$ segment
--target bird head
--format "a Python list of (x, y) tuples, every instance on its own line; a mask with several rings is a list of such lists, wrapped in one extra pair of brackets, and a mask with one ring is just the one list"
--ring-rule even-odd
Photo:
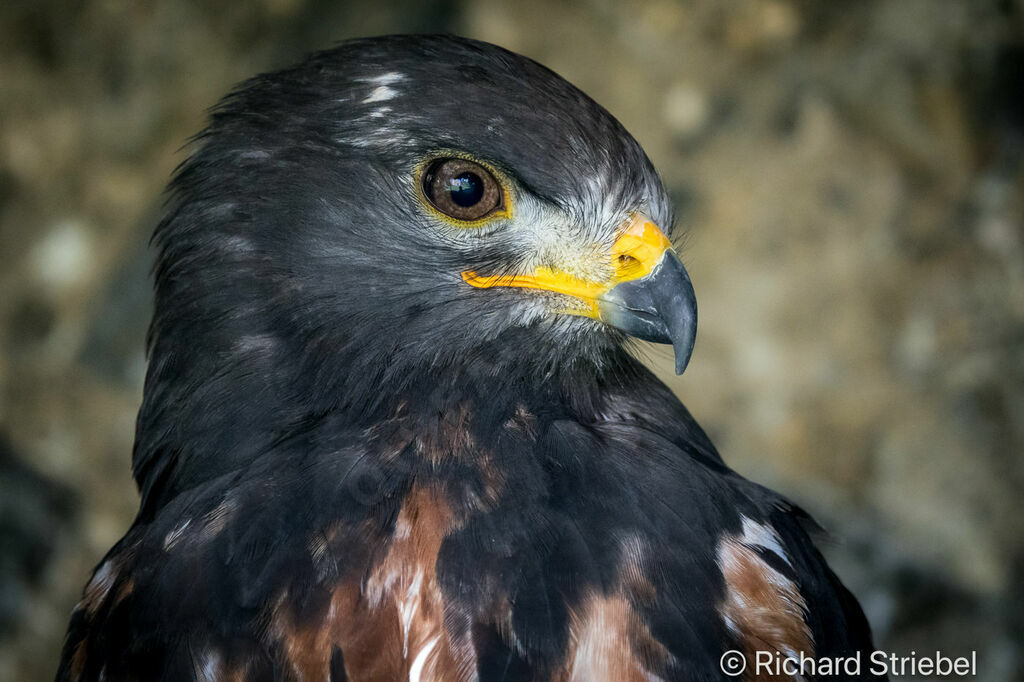
[(173, 180), (167, 213), (156, 231), (155, 306), (149, 341), (150, 359), (132, 463), (148, 509), (177, 490), (238, 466), (286, 434), (296, 434), (327, 414), (367, 425), (415, 400), (437, 413), (470, 390), (498, 414), (529, 395), (558, 390), (554, 400), (586, 400), (606, 378), (638, 376), (639, 366), (627, 353), (631, 337), (673, 344), (679, 373), (688, 364), (696, 330), (696, 306), (691, 283), (668, 238), (674, 221), (665, 190), (644, 151), (615, 118), (570, 83), (534, 61), (486, 43), (444, 36), (394, 36), (353, 41), (311, 56), (295, 67), (249, 79), (222, 101)]
[(483, 358), (506, 338), (536, 354), (601, 363), (601, 353), (631, 337), (674, 345), (677, 373), (686, 368), (695, 338), (696, 308), (692, 285), (668, 237), (673, 220), (664, 188), (642, 148), (608, 112), (555, 73), (526, 58), (488, 44), (456, 38), (399, 36), (350, 42), (285, 71), (258, 77), (242, 85), (218, 107), (197, 151), (175, 181), (179, 203), (158, 232), (163, 269), (199, 269), (166, 305), (199, 310), (221, 325), (240, 318), (246, 297), (264, 316), (239, 335), (274, 343), (296, 332), (337, 348), (370, 343), (381, 356), (414, 358), (420, 366), (443, 366), (466, 357)]
[(691, 283), (668, 238), (674, 221), (664, 188), (643, 150), (614, 117), (571, 84), (536, 62), (492, 45), (449, 36), (395, 36), (352, 41), (308, 58), (297, 67), (249, 79), (222, 101), (172, 182), (170, 206), (156, 233), (156, 306), (150, 334), (150, 363), (136, 446), (136, 474), (162, 449), (227, 448), (239, 452), (289, 428), (277, 425), (399, 393), (403, 383), (463, 375), (498, 377), (600, 376), (629, 358), (624, 348), (632, 337), (673, 344), (679, 373), (688, 364), (696, 330), (696, 306)]

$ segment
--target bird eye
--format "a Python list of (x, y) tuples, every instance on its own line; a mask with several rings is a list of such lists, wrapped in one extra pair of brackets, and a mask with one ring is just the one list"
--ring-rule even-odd
[(436, 209), (453, 218), (464, 221), (474, 221), (484, 218), (503, 205), (503, 193), (498, 183), (490, 172), (480, 165), (468, 160), (456, 158), (435, 160), (429, 167), (423, 177), (423, 191), (428, 200)]

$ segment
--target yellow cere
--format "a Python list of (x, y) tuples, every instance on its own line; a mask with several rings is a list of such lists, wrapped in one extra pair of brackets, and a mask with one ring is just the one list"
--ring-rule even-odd
[(616, 268), (614, 283), (618, 283), (642, 278), (648, 275), (660, 261), (663, 254), (672, 247), (670, 240), (659, 227), (641, 215), (635, 217), (626, 231), (614, 244), (612, 250), (613, 262)]
[(668, 237), (652, 222), (642, 215), (635, 215), (625, 231), (614, 243), (610, 254), (613, 270), (611, 278), (605, 281), (585, 280), (569, 273), (544, 267), (537, 267), (533, 274), (490, 276), (481, 275), (472, 271), (462, 272), (462, 278), (470, 285), (479, 288), (489, 288), (498, 286), (527, 288), (550, 291), (571, 296), (586, 304), (582, 310), (566, 310), (566, 312), (596, 318), (598, 314), (597, 299), (618, 283), (644, 278), (650, 274), (660, 261), (664, 253), (673, 247)]

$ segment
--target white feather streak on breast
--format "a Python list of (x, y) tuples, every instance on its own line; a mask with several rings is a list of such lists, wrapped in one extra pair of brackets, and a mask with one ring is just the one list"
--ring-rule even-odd
[(409, 672), (409, 682), (421, 682), (421, 678), (429, 656), (440, 638), (440, 634), (429, 641), (419, 652), (414, 660)]
[(401, 659), (406, 662), (415, 655), (407, 670), (417, 673), (414, 679), (461, 680), (474, 679), (476, 667), (475, 652), (468, 632), (449, 632), (444, 625), (445, 600), (437, 580), (436, 565), (440, 546), (453, 524), (451, 513), (444, 500), (432, 491), (414, 488), (408, 495), (396, 519), (393, 535), (386, 555), (371, 573), (363, 592), (370, 608), (385, 618), (396, 618), (401, 634)]
[(414, 577), (406, 591), (404, 598), (397, 599), (400, 618), (402, 626), (403, 638), (403, 658), (408, 658), (408, 649), (409, 633), (412, 622), (420, 603), (420, 592), (423, 580), (423, 570), (416, 570)]
[[(630, 640), (630, 629), (639, 626), (638, 618), (626, 598), (620, 595), (602, 596), (595, 595), (587, 600), (581, 613), (573, 618), (572, 630), (575, 651), (571, 661), (570, 682), (658, 682), (662, 679), (652, 673), (635, 657)], [(640, 632), (646, 632), (646, 627), (640, 626)]]
[(171, 551), (179, 541), (185, 531), (191, 523), (191, 518), (188, 518), (169, 532), (166, 536), (163, 545), (164, 551)]
[(738, 539), (742, 544), (752, 547), (759, 547), (775, 554), (788, 565), (792, 565), (782, 545), (781, 540), (774, 528), (767, 525), (758, 523), (743, 515), (742, 520), (742, 536)]

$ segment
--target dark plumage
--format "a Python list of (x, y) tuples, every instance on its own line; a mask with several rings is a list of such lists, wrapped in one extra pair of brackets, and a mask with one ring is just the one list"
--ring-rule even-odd
[[(808, 518), (779, 496), (731, 472), (679, 400), (629, 353), (627, 334), (675, 343), (680, 370), (688, 357), (696, 317), (689, 280), (652, 222), (669, 229), (673, 221), (665, 190), (641, 148), (608, 112), (548, 69), (494, 46), (458, 38), (404, 36), (351, 41), (286, 71), (255, 77), (225, 99), (172, 184), (172, 201), (157, 231), (156, 306), (149, 339), (150, 361), (132, 464), (142, 497), (138, 519), (98, 567), (72, 617), (58, 679), (533, 680), (708, 680), (720, 678), (719, 657), (728, 649), (834, 656), (872, 649), (868, 629), (858, 605), (827, 567), (804, 530)], [(444, 191), (443, 159), (461, 159), (457, 208), (420, 190), (424, 174)], [(503, 203), (475, 224), (445, 217), (480, 196)], [(593, 299), (564, 292), (585, 285), (597, 288)]]

